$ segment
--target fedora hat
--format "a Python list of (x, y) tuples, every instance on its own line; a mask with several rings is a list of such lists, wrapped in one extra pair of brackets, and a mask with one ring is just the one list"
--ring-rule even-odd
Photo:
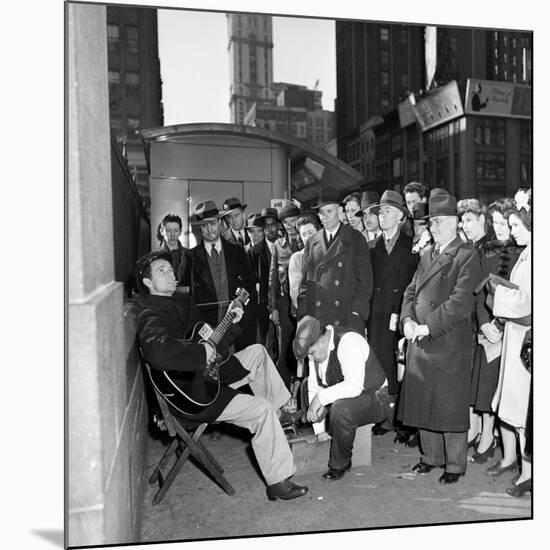
[(403, 204), (403, 198), (399, 192), (389, 189), (385, 190), (379, 202), (372, 207), (373, 214), (378, 214), (381, 206), (391, 206), (399, 210), (406, 216), (408, 215), (408, 211), (407, 207)]
[(414, 205), (413, 209), (412, 216), (413, 221), (426, 221), (423, 219), (427, 216), (428, 212), (428, 203), (426, 202), (419, 202)]
[(231, 211), (240, 208), (243, 210), (245, 209), (247, 205), (245, 204), (243, 205), (239, 199), (235, 197), (232, 197), (225, 200), (222, 206), (222, 214), (225, 215)]
[(373, 206), (377, 204), (380, 199), (380, 197), (378, 193), (374, 191), (364, 191), (361, 196), (361, 204), (360, 202), (361, 210), (355, 213), (355, 217), (360, 217), (364, 216), (364, 211), (369, 209)]
[(455, 197), (447, 193), (438, 193), (440, 194), (430, 195), (428, 203), (428, 214), (424, 217), (427, 218), (438, 216), (458, 216), (457, 207), (457, 201)]
[(193, 218), (191, 222), (194, 225), (200, 224), (207, 220), (213, 219), (217, 219), (220, 217), (220, 213), (215, 203), (211, 200), (208, 200), (197, 204), (194, 208), (194, 213)]
[(246, 224), (245, 229), (250, 229), (259, 228), (263, 229), (264, 225), (263, 219), (260, 214), (256, 213), (255, 213), (248, 215)]
[(299, 208), (294, 204), (293, 203), (289, 203), (282, 208), (279, 213), (279, 220), (282, 221), (287, 218), (290, 217), (296, 216), (300, 216), (301, 213)]
[(300, 360), (306, 356), (310, 347), (319, 337), (321, 333), (321, 326), (319, 321), (312, 316), (306, 315), (298, 322), (294, 339), (292, 344), (295, 357)]
[(330, 204), (335, 204), (340, 205), (341, 203), (338, 191), (333, 187), (324, 187), (320, 187), (319, 197), (317, 201), (311, 208), (318, 209), (325, 205)]
[(279, 219), (279, 217), (278, 212), (276, 208), (266, 207), (268, 208), (263, 208), (261, 211), (260, 216), (264, 221), (265, 219), (266, 218), (271, 217), (277, 220)]
[(449, 193), (446, 189), (437, 187), (439, 188), (433, 188), (430, 192), (429, 198), (440, 195), (449, 195)]

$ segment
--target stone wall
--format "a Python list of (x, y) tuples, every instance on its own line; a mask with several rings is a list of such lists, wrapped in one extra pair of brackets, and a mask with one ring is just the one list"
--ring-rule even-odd
[(143, 381), (135, 348), (135, 336), (133, 320), (124, 305), (122, 284), (114, 281), (113, 234), (107, 73), (106, 14), (104, 5), (67, 4), (67, 24), (68, 172), (67, 195), (68, 247), (67, 281), (68, 287), (68, 312), (66, 390), (66, 543), (70, 546), (114, 544), (138, 541), (144, 485), (147, 432)]

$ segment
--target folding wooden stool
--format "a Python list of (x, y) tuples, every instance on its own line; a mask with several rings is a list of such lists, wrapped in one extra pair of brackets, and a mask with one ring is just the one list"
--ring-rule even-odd
[[(200, 463), (224, 490), (228, 495), (234, 495), (235, 491), (223, 474), (223, 470), (217, 461), (200, 440), (200, 438), (207, 427), (209, 423), (201, 423), (190, 428), (184, 428), (181, 420), (171, 414), (167, 401), (153, 383), (150, 373), (150, 366), (145, 362), (146, 368), (162, 413), (165, 425), (171, 440), (166, 450), (149, 479), (149, 483), (152, 484), (158, 481), (159, 489), (152, 501), (153, 504), (158, 504), (163, 498), (187, 459), (191, 455)], [(164, 464), (172, 455), (176, 457), (176, 461), (165, 476), (162, 470)]]

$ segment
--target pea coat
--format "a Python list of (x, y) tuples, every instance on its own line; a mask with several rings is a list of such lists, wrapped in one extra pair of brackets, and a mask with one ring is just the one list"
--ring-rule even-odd
[(430, 335), (408, 345), (405, 372), (402, 384), (397, 416), (405, 425), (414, 426), (427, 430), (445, 432), (465, 432), (469, 426), (469, 393), (470, 389), (472, 332), (472, 309), (474, 305), (474, 290), (481, 280), (481, 271), (477, 251), (457, 236), (434, 261), (431, 254), (424, 254), (421, 258), (413, 279), (405, 291), (400, 316), (401, 326), (406, 318), (428, 326)]
[(418, 264), (419, 256), (411, 253), (412, 239), (404, 233), (400, 233), (389, 256), (383, 238), (378, 239), (371, 253), (371, 257), (374, 280), (374, 289), (371, 301), (371, 311), (368, 324), (368, 342), (374, 350), (383, 368), (388, 381), (388, 392), (395, 395), (398, 391), (396, 353), (399, 336), (397, 324), (394, 330), (390, 330), (390, 321), (393, 313), (398, 321), (404, 292), (414, 275)]
[[(249, 345), (256, 343), (257, 305), (257, 295), (255, 285), (255, 278), (252, 272), (244, 249), (239, 245), (230, 243), (221, 238), (221, 243), (226, 264), (229, 295), (231, 301), (238, 287), (244, 287), (250, 294), (250, 299), (244, 310), (244, 316), (238, 324), (243, 333), (235, 340), (235, 349), (238, 351)], [(189, 250), (187, 257), (187, 267), (183, 280), (184, 285), (190, 287), (190, 293), (198, 307), (204, 320), (214, 327), (218, 324), (218, 305), (202, 305), (214, 303), (218, 300), (214, 281), (211, 274), (204, 242)]]
[[(360, 232), (347, 225), (341, 224), (332, 244), (328, 247), (323, 228), (308, 239), (304, 249), (303, 262), (303, 276), (298, 297), (298, 318), (309, 315), (317, 318), (323, 325), (344, 326), (356, 329), (363, 334), (369, 315), (373, 283), (372, 267), (368, 245)], [(351, 314), (355, 311), (360, 317)]]

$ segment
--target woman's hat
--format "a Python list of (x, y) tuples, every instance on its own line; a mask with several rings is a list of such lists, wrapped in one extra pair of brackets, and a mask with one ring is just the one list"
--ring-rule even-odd
[(316, 204), (312, 205), (311, 208), (318, 209), (328, 204), (335, 204), (340, 205), (341, 203), (338, 192), (335, 188), (331, 187), (323, 187), (321, 186), (318, 200), (317, 200)]
[(378, 204), (380, 197), (378, 193), (374, 191), (364, 191), (361, 196), (361, 210), (355, 213), (355, 217), (364, 217), (364, 210), (368, 210), (374, 205)]
[(197, 204), (194, 208), (194, 214), (191, 223), (195, 225), (201, 224), (207, 220), (216, 219), (220, 218), (220, 213), (214, 201), (208, 200)]
[(263, 219), (261, 215), (257, 213), (252, 213), (254, 214), (250, 214), (247, 218), (247, 222), (245, 228), (246, 229), (251, 229), (258, 228), (263, 229), (264, 225)]
[(457, 206), (457, 201), (455, 197), (445, 192), (445, 194), (431, 194), (428, 203), (428, 214), (424, 217), (427, 218), (438, 216), (454, 216), (458, 217)]
[(222, 206), (222, 215), (226, 216), (225, 215), (234, 210), (238, 208), (244, 210), (247, 205), (243, 205), (239, 198), (233, 197), (225, 200)]
[(378, 204), (373, 205), (372, 210), (374, 214), (378, 214), (381, 206), (391, 206), (400, 210), (406, 217), (408, 214), (408, 210), (403, 201), (401, 194), (393, 190), (389, 189), (384, 192)]

